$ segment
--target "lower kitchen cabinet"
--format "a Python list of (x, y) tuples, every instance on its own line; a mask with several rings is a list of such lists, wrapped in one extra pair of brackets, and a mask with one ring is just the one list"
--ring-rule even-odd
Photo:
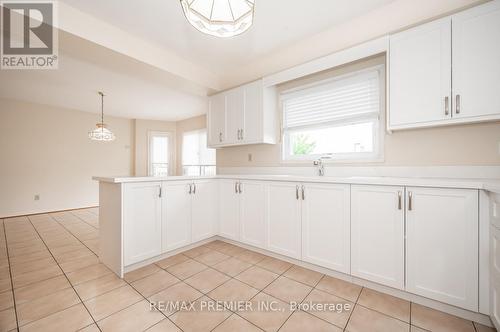
[(180, 182), (173, 182), (172, 181), (164, 183), (163, 190), (165, 199), (163, 201), (163, 213), (164, 217), (163, 224), (163, 252), (191, 244), (191, 221), (192, 217), (191, 200), (192, 182), (188, 182), (184, 181)]
[(405, 229), (404, 210), (404, 187), (363, 185), (351, 185), (351, 275), (399, 289), (404, 289), (404, 233)]
[(219, 180), (219, 234), (224, 237), (229, 239), (236, 240), (240, 240), (239, 227), (239, 209), (240, 197), (238, 194), (238, 180)]
[(123, 229), (123, 234), (125, 245), (123, 251), (124, 264), (127, 265), (133, 264), (157, 255), (161, 254), (162, 250), (162, 217), (161, 204), (162, 200), (161, 195), (161, 182), (138, 182), (124, 184), (123, 189), (123, 218), (124, 222)]
[(246, 181), (241, 181), (238, 185), (238, 191), (240, 198), (239, 202), (240, 238), (241, 242), (258, 247), (264, 248), (266, 243), (265, 220), (266, 203), (265, 198), (266, 187), (264, 183), (260, 182)]
[(407, 201), (406, 224), (407, 229), (406, 258), (407, 291), (473, 311), (478, 311), (478, 190), (473, 190), (407, 187)]
[(295, 183), (279, 182), (272, 182), (268, 185), (267, 212), (267, 249), (286, 256), (298, 259), (301, 259), (301, 224), (300, 201), (300, 185)]
[(216, 235), (218, 212), (218, 199), (217, 192), (218, 186), (217, 182), (209, 180), (199, 180), (193, 183), (192, 192), (191, 220), (192, 230), (191, 234), (193, 243)]
[(498, 330), (500, 327), (500, 229), (492, 225), (490, 228), (490, 282), (492, 289), (491, 288), (490, 305), (490, 317)]
[[(335, 270), (346, 274), (350, 273), (350, 185), (336, 184), (319, 184), (307, 183), (301, 186), (302, 214), (302, 260), (311, 263)], [(302, 196), (302, 190), (304, 190), (304, 196)]]

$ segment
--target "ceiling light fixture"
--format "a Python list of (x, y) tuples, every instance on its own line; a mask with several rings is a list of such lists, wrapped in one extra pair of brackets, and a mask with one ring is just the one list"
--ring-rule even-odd
[(91, 140), (100, 141), (111, 141), (115, 140), (115, 136), (107, 127), (103, 120), (103, 112), (104, 104), (103, 100), (105, 95), (104, 96), (103, 92), (98, 92), (98, 93), (101, 97), (101, 122), (96, 124), (96, 128), (91, 131), (89, 131), (88, 136)]
[(203, 33), (219, 37), (230, 37), (238, 35), (249, 29), (253, 22), (254, 10), (254, 0), (180, 0), (181, 5), (185, 15), (190, 24)]

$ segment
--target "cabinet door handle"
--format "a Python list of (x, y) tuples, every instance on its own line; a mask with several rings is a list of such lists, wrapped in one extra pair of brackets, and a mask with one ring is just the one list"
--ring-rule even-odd
[(242, 133), (244, 133), (243, 129), (240, 129), (241, 140), (243, 140), (244, 136), (244, 134)]
[(299, 200), (299, 187), (300, 186), (296, 185), (296, 199)]
[(302, 200), (305, 200), (305, 188), (303, 184), (301, 187), (301, 190)]
[(240, 195), (242, 192), (241, 186), (241, 182), (239, 182), (238, 185), (238, 191)]
[(189, 194), (192, 194), (192, 184), (189, 184)]
[(157, 197), (161, 198), (162, 196), (162, 188), (160, 185), (159, 190), (159, 196)]
[(456, 96), (456, 100), (455, 105), (456, 103), (455, 107), (456, 106), (455, 112), (456, 114), (460, 114), (461, 110), (461, 97), (458, 93)]
[(219, 142), (222, 142), (222, 132), (220, 132), (219, 135)]
[(238, 194), (238, 183), (239, 182), (235, 181), (235, 193)]
[(237, 139), (240, 140), (240, 131), (238, 128), (237, 133)]
[(408, 194), (408, 210), (411, 211), (413, 210), (413, 195), (411, 191), (409, 191)]
[(398, 191), (398, 210), (401, 210), (402, 208), (402, 192), (400, 191)]
[(449, 98), (447, 95), (445, 98), (445, 115), (448, 116), (449, 114)]
[(197, 184), (193, 183), (193, 194), (196, 194), (196, 185)]

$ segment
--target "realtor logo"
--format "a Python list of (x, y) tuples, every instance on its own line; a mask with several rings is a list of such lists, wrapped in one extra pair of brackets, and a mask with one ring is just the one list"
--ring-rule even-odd
[(57, 28), (54, 28), (56, 17), (56, 7), (57, 3), (54, 1), (0, 1), (2, 23), (0, 63), (0, 69), (57, 69), (58, 63), (58, 43)]

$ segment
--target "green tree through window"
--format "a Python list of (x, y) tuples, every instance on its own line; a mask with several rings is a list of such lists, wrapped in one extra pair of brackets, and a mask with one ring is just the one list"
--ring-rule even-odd
[(300, 134), (295, 137), (293, 144), (293, 154), (296, 155), (307, 155), (311, 153), (315, 148), (316, 146), (316, 142), (312, 141), (310, 141), (310, 139), (309, 135), (304, 134)]

